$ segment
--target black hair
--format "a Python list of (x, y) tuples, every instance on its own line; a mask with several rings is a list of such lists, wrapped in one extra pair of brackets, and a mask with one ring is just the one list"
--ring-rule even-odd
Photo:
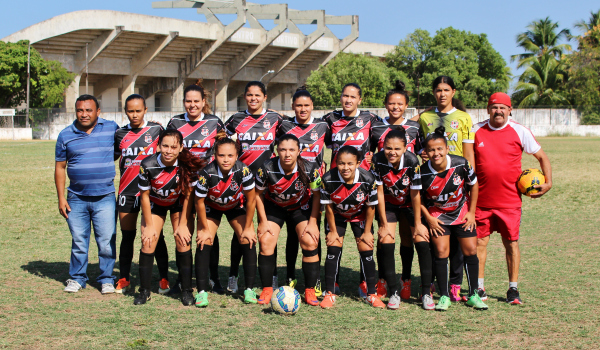
[(96, 108), (97, 109), (99, 109), (100, 108), (98, 100), (93, 96), (88, 94), (84, 94), (80, 96), (79, 96), (76, 101), (75, 104), (75, 108), (78, 102), (88, 101), (91, 100), (95, 102)]
[[(308, 165), (307, 161), (299, 155), (296, 161), (298, 168), (298, 176), (300, 180), (306, 189), (310, 189), (310, 183), (309, 178), (306, 172)], [(291, 140), (297, 143), (298, 149), (301, 151), (299, 138), (292, 134), (285, 134), (278, 138), (277, 143), (278, 147), (283, 141), (287, 141)]]
[(404, 96), (406, 105), (408, 105), (410, 99), (409, 96), (408, 92), (406, 91), (404, 82), (400, 81), (401, 80), (396, 80), (394, 89), (389, 90), (385, 97), (384, 101), (384, 105), (388, 103), (390, 97), (395, 94), (399, 94), (403, 96)]
[(208, 101), (209, 99), (208, 93), (205, 89), (202, 84), (203, 79), (198, 79), (195, 83), (186, 87), (183, 94), (183, 97), (184, 103), (187, 93), (193, 91), (199, 92), (201, 95), (202, 100), (204, 100), (204, 106), (202, 110), (202, 113), (207, 114), (211, 114), (210, 105)]
[(302, 86), (297, 89), (292, 98), (292, 103), (295, 103), (296, 99), (300, 98), (301, 97), (307, 97), (312, 101), (310, 102), (314, 102), (313, 98), (310, 93), (307, 89), (306, 86)]
[(217, 153), (218, 148), (222, 145), (228, 144), (232, 144), (235, 147), (238, 157), (241, 155), (242, 151), (240, 144), (228, 137), (226, 132), (223, 129), (216, 134), (215, 138), (215, 142), (213, 145), (213, 154), (216, 155)]
[(127, 104), (129, 101), (136, 100), (142, 100), (144, 106), (146, 109), (146, 102), (145, 98), (141, 95), (137, 94), (132, 94), (127, 97), (125, 101), (124, 107), (125, 111), (127, 108)]
[[(432, 85), (432, 89), (434, 92), (438, 85), (444, 83), (448, 85), (454, 90), (456, 90), (456, 86), (452, 78), (448, 76), (439, 76), (433, 81)], [(466, 108), (463, 103), (459, 100), (453, 97), (451, 102), (453, 107), (464, 112), (466, 112)]]
[(341, 91), (342, 91), (342, 95), (343, 94), (346, 88), (349, 87), (353, 87), (357, 89), (358, 91), (359, 97), (362, 97), (362, 90), (358, 84), (356, 83), (348, 83), (344, 85)]
[(264, 95), (267, 95), (267, 91), (266, 87), (262, 82), (258, 81), (252, 81), (248, 83), (245, 88), (244, 93), (245, 94), (247, 93), (250, 87), (255, 86), (259, 87), (259, 88)]
[(442, 139), (445, 145), (447, 145), (447, 141), (445, 133), (445, 127), (443, 126), (438, 126), (440, 127), (436, 128), (434, 132), (429, 134), (424, 141), (424, 144), (427, 145), (431, 141)]
[[(178, 161), (178, 165), (181, 170), (181, 177), (177, 187), (177, 190), (183, 193), (188, 193), (193, 175), (206, 165), (206, 160), (195, 156), (186, 148), (184, 148), (179, 154), (177, 159)], [(183, 145), (183, 136), (179, 130), (175, 129), (167, 129), (162, 131), (159, 136), (158, 143), (159, 147), (164, 138), (168, 136), (175, 137), (180, 145)]]
[(338, 150), (336, 157), (336, 164), (341, 154), (350, 154), (355, 156), (357, 160), (357, 162), (361, 160), (361, 157), (359, 151), (354, 147), (349, 145), (345, 145)]
[(392, 139), (400, 139), (403, 143), (405, 147), (407, 144), (406, 133), (403, 127), (399, 129), (393, 129), (389, 131), (386, 135), (384, 139), (384, 144), (387, 140)]

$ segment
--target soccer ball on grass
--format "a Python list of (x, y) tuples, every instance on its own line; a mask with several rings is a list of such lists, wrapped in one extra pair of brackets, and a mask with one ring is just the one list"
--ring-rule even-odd
[(284, 315), (291, 315), (296, 314), (300, 306), (300, 296), (297, 290), (289, 286), (282, 286), (274, 291), (271, 300), (271, 305), (273, 310), (277, 313)]

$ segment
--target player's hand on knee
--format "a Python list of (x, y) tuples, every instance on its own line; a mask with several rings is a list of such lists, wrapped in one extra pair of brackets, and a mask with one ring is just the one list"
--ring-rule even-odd
[(465, 230), (469, 230), (471, 232), (476, 228), (475, 215), (476, 214), (472, 213), (468, 212), (464, 217), (465, 222), (462, 226)]
[(307, 224), (302, 234), (301, 233), (301, 237), (304, 237), (304, 235), (307, 235), (317, 244), (320, 238), (320, 234), (319, 229), (316, 224)]
[(327, 246), (331, 246), (335, 244), (335, 243), (339, 243), (342, 244), (343, 242), (341, 238), (336, 231), (331, 231), (327, 234), (326, 239), (326, 244)]
[(185, 225), (179, 225), (177, 229), (175, 230), (174, 235), (175, 239), (181, 244), (179, 245), (185, 246), (189, 245), (191, 241), (191, 233), (189, 232), (189, 228)]
[(263, 237), (262, 236), (268, 233), (274, 236), (274, 232), (272, 231), (270, 226), (268, 222), (263, 222), (258, 225), (258, 227), (257, 234), (259, 239)]
[(430, 234), (426, 226), (420, 223), (419, 222), (414, 229), (413, 236), (413, 241), (414, 241), (419, 237), (423, 238), (426, 242), (430, 242), (429, 241)]
[(208, 231), (203, 229), (204, 230), (198, 230), (197, 235), (196, 242), (198, 246), (202, 250), (204, 249), (204, 245), (212, 245), (212, 238), (209, 232)]
[(146, 226), (146, 228), (142, 227), (142, 233), (141, 237), (142, 241), (142, 245), (149, 247), (150, 247), (153, 242), (157, 241), (157, 236), (156, 230), (152, 227), (151, 227)]
[(429, 225), (431, 235), (435, 237), (438, 237), (439, 235), (443, 235), (444, 231), (441, 225), (443, 225), (443, 222), (437, 218), (433, 217), (427, 219), (428, 227)]
[(364, 242), (369, 248), (373, 249), (374, 247), (374, 237), (372, 233), (368, 232), (365, 232), (358, 238), (357, 243)]
[(382, 242), (386, 236), (390, 236), (393, 240), (394, 239), (394, 235), (389, 229), (387, 225), (380, 225), (378, 229), (378, 234), (377, 232), (379, 242)]
[(254, 229), (244, 229), (241, 234), (240, 237), (241, 244), (245, 244), (247, 242), (250, 246), (250, 250), (257, 242), (257, 237), (253, 230)]

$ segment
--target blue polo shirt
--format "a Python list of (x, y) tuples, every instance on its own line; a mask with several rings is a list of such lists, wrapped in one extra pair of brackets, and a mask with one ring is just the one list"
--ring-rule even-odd
[(120, 127), (113, 121), (98, 118), (97, 124), (90, 134), (76, 128), (75, 123), (64, 129), (59, 134), (56, 145), (55, 156), (55, 161), (67, 161), (67, 172), (70, 182), (69, 191), (76, 194), (86, 196), (101, 196), (115, 192), (114, 183), (115, 172), (114, 155), (114, 133)]

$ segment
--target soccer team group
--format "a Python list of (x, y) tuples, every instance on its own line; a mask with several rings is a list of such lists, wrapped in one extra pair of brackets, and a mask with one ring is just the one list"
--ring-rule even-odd
[[(552, 187), (550, 162), (529, 130), (510, 119), (512, 108), (508, 94), (494, 93), (488, 103), (489, 120), (474, 125), (461, 102), (455, 98), (456, 88), (452, 78), (440, 75), (431, 86), (438, 105), (411, 119), (403, 117), (410, 100), (402, 81), (386, 94), (384, 103), (389, 115), (386, 119), (360, 109), (362, 90), (355, 82), (344, 85), (340, 95), (342, 108), (319, 118), (312, 117), (313, 99), (308, 90), (299, 88), (291, 99), (295, 117), (287, 117), (264, 107), (268, 91), (260, 81), (249, 82), (245, 89), (246, 110), (232, 115), (225, 123), (210, 113), (206, 92), (200, 83), (189, 86), (184, 91), (185, 114), (173, 117), (165, 128), (144, 118), (147, 108), (142, 95), (128, 96), (124, 108), (130, 123), (114, 132), (114, 160), (118, 159), (121, 174), (116, 206), (123, 235), (119, 252), (120, 276), (115, 286), (110, 281), (114, 264), (103, 263), (99, 244), (100, 266), (103, 276), (102, 293), (124, 293), (131, 288), (130, 274), (138, 215), (141, 209), (141, 249), (139, 255), (139, 291), (133, 303), (144, 304), (151, 298), (153, 264), (156, 259), (160, 276), (159, 293), (180, 293), (182, 304), (206, 307), (209, 303), (208, 291), (242, 293), (245, 304), (269, 304), (278, 280), (276, 265), (278, 236), (285, 223), (288, 231), (286, 244), (287, 284), (296, 288), (295, 263), (301, 247), (305, 303), (327, 309), (333, 307), (339, 294), (340, 262), (347, 229), (353, 234), (360, 257), (359, 296), (375, 308), (398, 309), (402, 300), (411, 298), (412, 261), (416, 249), (420, 270), (419, 296), (424, 310), (447, 310), (452, 303), (461, 301), (476, 309), (485, 310), (487, 297), (483, 282), (487, 243), (492, 232), (499, 232), (506, 250), (509, 284), (506, 301), (513, 304), (522, 303), (517, 287), (520, 257), (518, 244), (521, 215), (521, 195), (516, 184), (521, 171), (522, 152), (534, 155), (547, 179), (532, 197), (540, 197)], [(69, 130), (77, 137), (58, 136), (56, 164), (71, 163), (67, 169), (71, 184), (66, 201), (59, 185), (65, 178), (57, 177), (60, 213), (67, 218), (73, 237), (73, 250), (77, 246), (69, 212), (83, 191), (74, 187), (77, 165), (90, 154), (69, 158), (70, 147), (94, 135), (101, 124), (105, 133), (108, 121), (99, 118), (100, 110), (94, 96), (82, 95), (76, 102), (77, 119)], [(221, 285), (218, 273), (219, 251), (219, 229), (224, 215), (234, 234), (231, 241), (231, 264), (226, 289)], [(167, 215), (171, 218), (176, 246), (177, 280), (171, 287), (168, 280), (168, 250), (162, 233)], [(74, 252), (66, 292), (77, 292), (86, 283), (85, 267), (74, 268)], [(395, 255), (396, 231), (400, 240), (401, 279), (397, 282)], [(321, 281), (321, 243), (326, 243), (323, 287)], [(244, 288), (238, 287), (239, 266), (243, 258)], [(467, 295), (460, 295), (464, 269), (468, 283)], [(262, 290), (259, 296), (254, 290), (257, 267)], [(324, 148), (332, 148), (330, 165), (324, 161)], [(193, 293), (192, 276), (195, 271), (197, 293)], [(435, 305), (432, 295), (437, 291), (441, 297)], [(323, 219), (325, 239), (319, 234)], [(97, 238), (97, 226), (109, 223), (93, 222)], [(82, 188), (94, 181), (80, 181)], [(373, 220), (379, 221), (376, 236)], [(258, 218), (258, 227), (254, 227), (254, 213)]]

